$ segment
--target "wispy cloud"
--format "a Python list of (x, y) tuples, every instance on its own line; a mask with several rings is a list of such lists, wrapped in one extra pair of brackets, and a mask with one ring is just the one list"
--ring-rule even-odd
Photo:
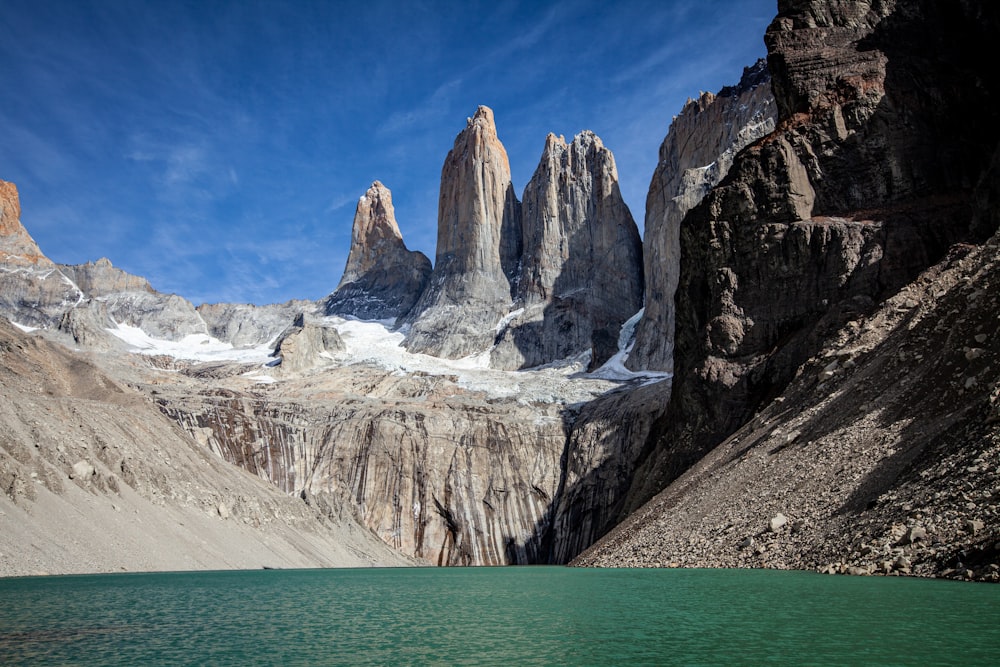
[(424, 125), (442, 119), (451, 108), (455, 91), (459, 89), (462, 84), (462, 79), (454, 79), (440, 85), (428, 96), (415, 106), (392, 113), (376, 131), (381, 135), (394, 135), (411, 129), (416, 126)]

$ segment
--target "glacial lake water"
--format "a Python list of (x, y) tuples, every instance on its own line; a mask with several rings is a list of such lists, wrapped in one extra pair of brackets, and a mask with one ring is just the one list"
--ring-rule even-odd
[(916, 579), (839, 577), (799, 572), (720, 570), (601, 570), (554, 567), (298, 570), (94, 575), (0, 579), (0, 665), (809, 665), (1000, 665), (1000, 586)]

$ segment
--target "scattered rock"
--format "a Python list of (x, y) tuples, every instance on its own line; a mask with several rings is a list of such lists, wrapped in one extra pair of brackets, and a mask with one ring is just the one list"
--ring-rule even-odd
[(964, 530), (972, 535), (976, 535), (984, 529), (984, 522), (980, 520), (976, 519), (967, 519), (964, 524)]
[(781, 513), (779, 513), (769, 520), (768, 526), (769, 532), (776, 533), (788, 523), (787, 517)]
[(92, 464), (84, 460), (80, 460), (72, 466), (72, 471), (69, 476), (72, 479), (86, 480), (91, 478), (95, 474), (96, 470)]

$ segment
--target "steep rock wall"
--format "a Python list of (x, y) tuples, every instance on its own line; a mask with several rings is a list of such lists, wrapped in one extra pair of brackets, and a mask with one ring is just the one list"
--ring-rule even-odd
[(594, 133), (587, 131), (578, 134), (569, 145), (561, 138), (549, 133), (539, 165), (524, 192), (522, 207), (522, 229), (523, 253), (515, 286), (514, 314), (499, 333), (491, 357), (491, 367), (513, 369), (535, 366), (591, 351), (593, 367), (601, 365), (614, 353), (620, 326), (641, 308), (643, 291), (642, 246), (635, 223), (620, 194), (614, 157)]
[(513, 191), (507, 154), (498, 137), (492, 110), (481, 105), (459, 135), (442, 168), (438, 216), (438, 236), (435, 262), (428, 286), (417, 303), (402, 322), (411, 325), (404, 345), (411, 351), (453, 358), (487, 350), (493, 343), (498, 323), (508, 313), (512, 300), (511, 282), (515, 277), (521, 253), (520, 206)]
[(682, 223), (675, 354), (675, 387), (668, 414), (652, 429), (653, 451), (632, 494), (637, 501), (651, 496), (685, 469), (679, 464), (709, 451), (785, 387), (798, 369), (845, 322), (863, 315), (941, 257), (952, 243), (972, 238), (973, 187), (989, 164), (998, 135), (995, 70), (970, 54), (968, 44), (995, 34), (997, 10), (980, 3), (831, 3), (785, 1), (768, 31), (769, 62), (780, 117), (776, 130), (741, 153), (724, 181)]
[(737, 153), (754, 141), (775, 129), (776, 107), (770, 88), (770, 77), (764, 59), (746, 69), (738, 85), (724, 88), (718, 94), (702, 93), (697, 99), (689, 100), (673, 121), (659, 151), (659, 160), (647, 194), (644, 243), (646, 286), (645, 310), (636, 330), (636, 341), (626, 363), (630, 369), (673, 371), (674, 300), (680, 269), (680, 224), (687, 212), (693, 208), (727, 175)]
[(407, 250), (396, 221), (390, 190), (376, 180), (358, 202), (352, 229), (352, 242), (344, 272), (337, 288), (323, 303), (327, 315), (348, 315), (364, 319), (398, 319), (407, 314), (425, 289), (432, 269), (430, 261), (422, 252)]
[(174, 395), (161, 390), (159, 406), (207, 447), (291, 494), (329, 493), (355, 507), (361, 521), (393, 548), (438, 565), (494, 565), (543, 561), (537, 527), (546, 523), (548, 508), (558, 489), (565, 436), (562, 413), (557, 405), (490, 400), (460, 390), (445, 378), (429, 376), (398, 377), (359, 368), (349, 384), (316, 377), (306, 390), (284, 398), (280, 389), (258, 395), (228, 391), (205, 391), (192, 395)]

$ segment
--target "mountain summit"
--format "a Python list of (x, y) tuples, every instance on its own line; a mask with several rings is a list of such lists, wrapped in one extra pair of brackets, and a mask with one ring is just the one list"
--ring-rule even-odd
[(505, 329), (501, 331), (491, 355), (491, 366), (512, 369), (536, 366), (592, 350), (592, 365), (601, 365), (616, 350), (620, 326), (642, 307), (643, 287), (642, 250), (638, 229), (620, 193), (614, 157), (593, 131), (583, 131), (568, 144), (564, 138), (549, 134), (538, 166), (524, 193), (522, 208), (522, 235), (524, 250), (515, 287), (514, 311)]
[(436, 259), (429, 286), (406, 319), (412, 326), (404, 344), (410, 351), (455, 358), (486, 350), (493, 342), (498, 324), (508, 312), (512, 301), (511, 283), (516, 273), (521, 251), (520, 206), (514, 193), (507, 154), (497, 135), (493, 110), (481, 105), (459, 135), (444, 162), (440, 189)]
[(358, 202), (352, 230), (352, 243), (344, 273), (337, 288), (325, 301), (325, 312), (329, 315), (349, 315), (363, 319), (394, 319), (405, 315), (413, 306), (426, 286), (431, 270), (430, 261), (422, 252), (407, 250), (396, 221), (390, 190), (376, 180)]

